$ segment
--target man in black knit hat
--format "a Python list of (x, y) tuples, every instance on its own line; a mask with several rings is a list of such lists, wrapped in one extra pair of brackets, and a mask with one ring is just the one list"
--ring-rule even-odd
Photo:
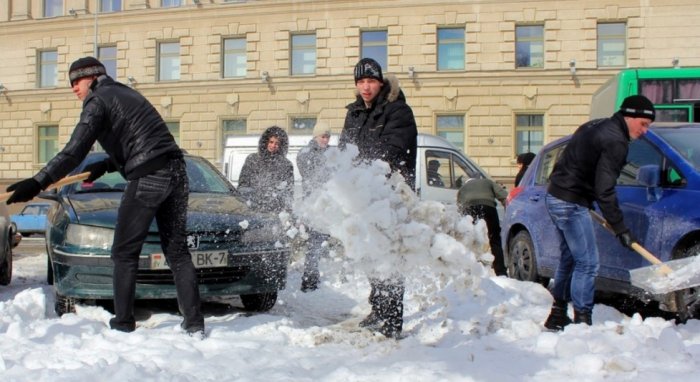
[(574, 310), (574, 323), (592, 324), (592, 315), (596, 277), (600, 266), (592, 219), (589, 213), (595, 201), (623, 246), (629, 248), (636, 240), (624, 224), (615, 189), (617, 179), (626, 161), (630, 141), (644, 135), (655, 118), (655, 108), (650, 100), (640, 94), (625, 98), (620, 109), (609, 118), (599, 119), (587, 122), (576, 130), (554, 167), (545, 199), (546, 206), (561, 238), (561, 255), (552, 290), (554, 301), (550, 314), (544, 325), (547, 329), (560, 330), (572, 322), (567, 313), (568, 301), (572, 302)]
[[(388, 163), (392, 171), (400, 173), (411, 188), (415, 188), (415, 178), (417, 135), (417, 128), (412, 109), (408, 105), (395, 76), (391, 75), (383, 76), (381, 66), (372, 58), (363, 58), (355, 65), (354, 76), (356, 91), (356, 100), (347, 106), (348, 110), (338, 145), (342, 149), (348, 144), (355, 144), (359, 150), (358, 158), (362, 160), (382, 160)], [(390, 338), (398, 338), (402, 332), (403, 322), (403, 310), (404, 282), (401, 275), (373, 275), (370, 279), (372, 288), (369, 299), (372, 306), (371, 313), (359, 325), (374, 330)]]
[(200, 309), (200, 299), (195, 270), (186, 242), (186, 217), (188, 197), (188, 182), (183, 155), (160, 115), (147, 99), (131, 88), (115, 81), (107, 75), (104, 65), (94, 57), (84, 57), (72, 63), (69, 70), (69, 80), (73, 92), (83, 103), (80, 118), (67, 145), (34, 176), (9, 186), (7, 191), (14, 191), (6, 203), (27, 202), (47, 187), (65, 176), (82, 162), (95, 142), (99, 142), (109, 156), (106, 160), (88, 165), (84, 168), (91, 173), (87, 181), (92, 182), (107, 172), (119, 171), (128, 182), (119, 207), (111, 254), (114, 265), (113, 281), (115, 317), (109, 321), (112, 329), (128, 332), (135, 331), (134, 305), (136, 278), (140, 252), (154, 217), (158, 225), (162, 248), (174, 276), (180, 310), (184, 318), (181, 326), (188, 334), (204, 336), (204, 321)]

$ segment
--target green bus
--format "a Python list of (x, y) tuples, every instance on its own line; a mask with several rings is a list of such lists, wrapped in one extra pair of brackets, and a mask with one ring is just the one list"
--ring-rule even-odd
[(673, 122), (700, 122), (700, 67), (689, 67), (687, 68), (647, 68), (623, 69), (599, 88), (592, 96), (590, 115), (591, 119), (608, 117), (618, 110), (625, 97), (632, 95), (641, 94), (647, 97), (655, 104), (657, 111), (656, 121)]

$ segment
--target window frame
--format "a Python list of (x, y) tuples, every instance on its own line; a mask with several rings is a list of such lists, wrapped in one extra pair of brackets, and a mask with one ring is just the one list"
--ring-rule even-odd
[[(317, 64), (317, 36), (315, 32), (300, 32), (296, 33), (292, 33), (289, 40), (290, 48), (290, 59), (289, 72), (291, 76), (307, 76), (316, 74)], [(297, 43), (295, 40), (309, 37), (313, 37), (313, 46), (310, 42), (300, 43), (302, 42)], [(307, 55), (312, 55), (313, 59), (306, 58)], [(309, 65), (313, 66), (313, 69), (307, 69)]]
[[(521, 25), (516, 25), (515, 30), (515, 69), (544, 69), (545, 65), (545, 42), (544, 37), (545, 31), (544, 24), (525, 24)], [(519, 36), (519, 31), (534, 30), (536, 27), (541, 33), (537, 36), (528, 35), (524, 36)], [(536, 56), (532, 53), (538, 42), (539, 43), (541, 50), (540, 54)], [(521, 52), (527, 53), (527, 64), (521, 64), (523, 57), (521, 57)], [(540, 59), (540, 65), (532, 63), (537, 59), (536, 58)]]
[[(313, 135), (313, 130), (318, 118), (316, 115), (293, 115), (289, 117), (289, 129), (288, 134), (297, 136), (298, 135)], [(297, 128), (298, 122), (303, 120), (307, 121), (309, 126), (308, 128)]]
[[(118, 55), (118, 50), (116, 45), (102, 45), (98, 47), (98, 59), (105, 67), (108, 76), (109, 76), (117, 81)], [(106, 57), (103, 54), (103, 49), (113, 49), (114, 53), (113, 57)]]
[[(388, 30), (384, 29), (375, 29), (371, 30), (360, 30), (360, 58), (357, 60), (364, 58), (371, 58), (378, 62), (384, 71), (388, 71)], [(369, 39), (365, 39), (365, 36), (374, 35), (377, 34), (383, 34), (383, 41)], [(377, 54), (372, 52), (376, 50), (381, 50)], [(383, 58), (378, 56), (383, 54)]]
[[(627, 26), (626, 22), (606, 21), (608, 22), (598, 22), (596, 26), (596, 63), (598, 68), (617, 68), (626, 66), (627, 58), (627, 50), (628, 46), (627, 41)], [(602, 54), (607, 44), (617, 44), (623, 44), (621, 55), (604, 55)], [(601, 26), (622, 26), (623, 30), (623, 35), (612, 33), (601, 35)], [(610, 57), (618, 57), (616, 58), (622, 61), (618, 64), (613, 63), (605, 65), (604, 60)]]
[[(58, 59), (59, 57), (57, 49), (45, 49), (37, 51), (37, 75), (36, 84), (38, 88), (54, 88), (58, 86)], [(44, 81), (46, 78), (45, 73), (45, 69), (50, 70), (49, 64), (53, 67), (52, 74), (53, 80), (51, 84), (45, 84)], [(46, 53), (51, 53), (55, 55), (54, 59), (50, 61), (45, 59), (44, 54), (48, 54)]]
[[(460, 152), (465, 153), (467, 144), (466, 123), (466, 117), (464, 113), (439, 113), (435, 115), (435, 121), (436, 135), (445, 139), (456, 147)], [(441, 127), (440, 120), (444, 118), (457, 118), (461, 119), (462, 125), (461, 127)], [(461, 145), (454, 139), (450, 137), (454, 134), (461, 135)]]
[[(123, 4), (123, 0), (100, 0), (98, 3), (98, 12), (101, 13), (113, 13), (122, 11)], [(108, 9), (106, 9), (105, 5), (109, 5)]]
[[(436, 33), (436, 43), (437, 47), (436, 52), (437, 57), (436, 62), (437, 71), (463, 71), (466, 67), (466, 31), (465, 27), (438, 27)], [(461, 58), (458, 67), (450, 67), (450, 64), (453, 60), (448, 59), (444, 68), (441, 64), (442, 59), (441, 51), (444, 47), (446, 49), (452, 46), (457, 46), (458, 44), (461, 48)], [(447, 38), (441, 39), (441, 32), (447, 32), (450, 31), (459, 31), (462, 33), (461, 40), (454, 38)], [(456, 58), (454, 62), (457, 62)]]
[(43, 0), (42, 3), (43, 10), (42, 12), (43, 18), (59, 17), (64, 15), (64, 11), (65, 1), (63, 0)]
[[(42, 165), (46, 163), (56, 155), (59, 151), (59, 125), (57, 124), (41, 124), (36, 126), (36, 151), (34, 157), (36, 164)], [(55, 135), (42, 134), (42, 129), (55, 129)], [(48, 153), (47, 147), (45, 145), (53, 141), (53, 153)], [(42, 152), (46, 156), (42, 159)]]
[[(157, 42), (157, 78), (158, 82), (166, 82), (179, 81), (181, 76), (181, 54), (180, 56), (181, 49), (180, 40), (165, 40)], [(173, 53), (167, 53), (165, 56), (163, 52), (163, 47), (172, 44), (177, 44), (177, 78), (163, 78), (164, 69), (163, 67), (165, 58), (172, 57), (174, 60), (175, 54)]]
[[(544, 145), (545, 127), (546, 121), (545, 117), (546, 117), (545, 113), (534, 111), (526, 111), (522, 112), (518, 112), (514, 113), (514, 132), (513, 136), (515, 141), (514, 144), (515, 157), (519, 154), (528, 152), (537, 153)], [(527, 148), (522, 149), (525, 151), (520, 150), (521, 146), (525, 147), (525, 143), (521, 144), (519, 133), (527, 131), (529, 136), (533, 132), (539, 132), (542, 136), (539, 144), (532, 145), (533, 139), (529, 138), (527, 141)], [(531, 124), (523, 125), (519, 125), (519, 117), (530, 117), (528, 120), (532, 119), (531, 117), (541, 117), (541, 125), (535, 125)]]
[[(247, 40), (245, 36), (231, 36), (227, 37), (223, 37), (221, 41), (221, 78), (229, 79), (232, 78), (245, 78), (247, 75)], [(243, 45), (242, 49), (235, 47), (231, 49), (226, 49), (227, 41), (240, 42), (242, 41)], [(232, 69), (236, 74), (240, 69), (244, 70), (242, 75), (233, 74), (235, 75), (227, 75), (227, 70), (229, 66), (228, 63), (232, 63)], [(237, 61), (241, 56), (244, 62), (240, 66)]]

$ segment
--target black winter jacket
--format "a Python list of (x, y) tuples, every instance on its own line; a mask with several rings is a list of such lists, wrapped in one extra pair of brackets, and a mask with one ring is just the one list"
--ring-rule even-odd
[(329, 146), (323, 148), (319, 146), (315, 139), (312, 139), (307, 146), (301, 149), (297, 155), (297, 167), (302, 177), (302, 185), (304, 198), (310, 195), (314, 189), (316, 189), (325, 183), (331, 175), (330, 170), (326, 165), (326, 158), (325, 153)]
[[(247, 156), (239, 176), (239, 190), (246, 198), (250, 200), (254, 209), (263, 212), (271, 212), (278, 213), (284, 211), (291, 212), (292, 208), (294, 189), (294, 182), (293, 163), (286, 158), (289, 143), (286, 132), (276, 125), (265, 130), (258, 143), (258, 152)], [(267, 150), (267, 143), (274, 134), (280, 141), (279, 151), (273, 154)]]
[(623, 232), (627, 229), (624, 224), (622, 212), (619, 207), (615, 186), (622, 169), (626, 163), (630, 139), (628, 129), (621, 113), (617, 112), (612, 117), (590, 121), (581, 126), (576, 130), (560, 158), (556, 163), (550, 178), (548, 192), (559, 199), (591, 208), (593, 201), (597, 202), (604, 217), (617, 233)]
[(99, 142), (109, 156), (114, 169), (118, 169), (126, 179), (132, 180), (158, 169), (157, 164), (165, 164), (168, 156), (175, 155), (182, 156), (181, 151), (158, 112), (146, 98), (136, 91), (112, 79), (104, 74), (91, 83), (91, 91), (84, 100), (80, 118), (66, 146), (33, 177), (44, 188), (62, 178), (79, 165), (89, 152), (95, 141)]
[(363, 160), (382, 160), (387, 162), (393, 171), (398, 171), (406, 178), (406, 183), (415, 189), (415, 178), (417, 139), (417, 128), (412, 109), (406, 104), (406, 100), (395, 76), (387, 75), (384, 79), (384, 85), (370, 108), (366, 107), (362, 98), (358, 93), (356, 101), (346, 106), (347, 112), (343, 130), (339, 140), (339, 146), (342, 150), (348, 143), (356, 145), (359, 150), (359, 157)]

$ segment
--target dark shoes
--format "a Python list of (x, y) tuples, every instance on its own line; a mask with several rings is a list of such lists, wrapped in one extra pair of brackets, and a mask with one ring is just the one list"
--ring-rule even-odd
[(115, 319), (117, 318), (113, 318), (109, 320), (109, 325), (112, 330), (115, 330), (129, 333), (134, 331), (135, 329), (135, 323), (134, 321), (128, 322), (120, 322)]
[(319, 279), (318, 277), (313, 277), (303, 276), (302, 281), (301, 287), (301, 291), (305, 293), (308, 292), (318, 289)]
[(571, 319), (568, 317), (567, 310), (567, 303), (564, 301), (555, 301), (551, 309), (550, 314), (544, 324), (545, 328), (555, 331), (560, 331), (564, 329), (564, 327), (572, 323)]
[(361, 321), (358, 325), (363, 328), (373, 329), (377, 329), (382, 325), (383, 321), (377, 312), (373, 310), (368, 316)]
[(592, 324), (592, 312), (588, 311), (576, 311), (575, 309), (574, 314), (574, 321), (572, 321), (576, 324), (583, 323), (589, 326), (593, 325)]
[(185, 332), (185, 333), (191, 337), (196, 338), (203, 339), (206, 337), (204, 325), (202, 324), (195, 324), (187, 326), (184, 321), (183, 321), (180, 326)]

